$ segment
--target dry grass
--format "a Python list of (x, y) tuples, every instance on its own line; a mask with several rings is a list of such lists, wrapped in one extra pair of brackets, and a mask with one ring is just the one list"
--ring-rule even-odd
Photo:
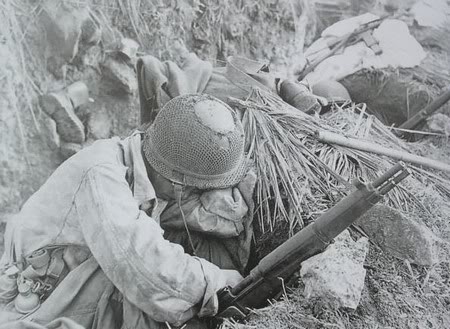
[[(264, 231), (265, 226), (272, 229), (279, 217), (289, 222), (291, 230), (298, 225), (303, 226), (302, 216), (317, 210), (319, 201), (326, 202), (323, 197), (313, 201), (318, 194), (322, 194), (326, 197), (334, 199), (332, 193), (339, 189), (338, 183), (345, 183), (315, 155), (304, 143), (304, 138), (313, 134), (320, 127), (314, 119), (300, 112), (295, 111), (277, 97), (255, 91), (256, 102), (233, 100), (236, 105), (244, 109), (243, 123), (248, 137), (247, 144), (248, 151), (255, 162), (259, 180), (257, 185), (256, 202), (259, 206), (260, 224)], [(303, 133), (303, 139), (296, 136), (299, 131)]]
[(274, 302), (265, 308), (254, 311), (244, 323), (238, 323), (231, 321), (227, 321), (222, 325), (222, 329), (282, 329), (286, 328), (313, 329), (337, 328), (341, 329), (418, 328), (448, 328), (450, 317), (448, 311), (448, 303), (450, 299), (448, 264), (443, 263), (430, 268), (420, 267), (395, 259), (375, 248), (371, 248), (366, 261), (367, 276), (361, 300), (357, 310), (339, 309), (334, 305), (319, 299), (306, 299), (303, 294), (304, 287), (300, 281), (297, 288), (287, 290), (280, 301)]
[[(222, 2), (218, 0), (168, 1), (141, 1), (119, 0), (115, 1), (105, 0), (94, 0), (90, 5), (97, 15), (106, 17), (105, 24), (118, 29), (127, 36), (134, 38), (141, 44), (141, 50), (165, 60), (173, 60), (175, 56), (173, 48), (174, 44), (182, 43), (201, 57), (213, 61), (223, 61), (227, 56), (237, 54), (270, 61), (277, 65), (286, 65), (292, 56), (302, 50), (305, 43), (310, 43), (316, 35), (314, 7), (306, 0), (296, 2), (288, 0), (270, 0), (261, 2), (253, 0), (233, 1)], [(283, 47), (277, 46), (283, 43)]]
[[(35, 129), (39, 131), (39, 125), (35, 115), (35, 110), (33, 104), (33, 97), (39, 90), (29, 72), (35, 69), (32, 65), (34, 62), (27, 44), (26, 38), (30, 24), (24, 25), (22, 21), (24, 18), (30, 23), (34, 20), (37, 14), (36, 7), (32, 8), (25, 2), (18, 0), (4, 0), (0, 6), (0, 39), (2, 46), (7, 50), (3, 53), (9, 53), (8, 64), (2, 64), (3, 70), (1, 80), (5, 80), (2, 86), (7, 92), (7, 99), (14, 111), (21, 138), (24, 157), (28, 161), (27, 157), (28, 151), (26, 139), (26, 131), (29, 127), (24, 127), (23, 121), (24, 111), (28, 111), (32, 119)], [(5, 135), (0, 139), (6, 141)], [(14, 71), (8, 71), (12, 66)], [(2, 134), (8, 132), (2, 129)], [(25, 108), (22, 104), (26, 104)]]
[[(394, 164), (395, 160), (373, 154), (318, 142), (315, 137), (315, 131), (320, 130), (335, 132), (375, 142), (381, 145), (395, 149), (411, 151), (409, 144), (398, 138), (375, 117), (366, 113), (364, 104), (355, 105), (349, 103), (335, 109), (325, 117), (312, 117), (292, 108), (278, 97), (256, 89), (247, 101), (232, 99), (234, 105), (244, 111), (243, 122), (248, 137), (247, 148), (255, 163), (259, 179), (257, 186), (256, 199), (259, 222), (262, 232), (268, 229), (272, 231), (279, 221), (288, 221), (291, 234), (296, 229), (303, 227), (304, 221), (316, 217), (325, 211), (351, 189), (351, 180), (359, 176), (369, 181), (380, 175)], [(450, 195), (450, 180), (440, 173), (412, 166), (414, 176), (387, 195), (386, 203), (405, 212), (425, 211), (426, 207), (414, 195), (413, 191), (422, 185), (433, 184), (441, 197)]]
[(91, 5), (92, 9), (100, 15), (106, 18), (102, 23), (110, 28), (115, 28), (127, 36), (136, 39), (141, 46), (141, 50), (154, 55), (162, 59), (171, 59), (169, 53), (173, 43), (182, 40), (189, 39), (187, 28), (191, 25), (195, 12), (195, 7), (181, 1), (159, 1), (155, 0), (147, 1), (142, 1), (118, 0), (114, 2), (106, 0), (95, 0)]

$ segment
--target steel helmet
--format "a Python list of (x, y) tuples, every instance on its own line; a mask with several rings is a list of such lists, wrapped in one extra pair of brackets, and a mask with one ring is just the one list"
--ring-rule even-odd
[(145, 157), (153, 168), (160, 174), (170, 181), (202, 189), (217, 188), (223, 188), (235, 185), (241, 180), (247, 169), (247, 161), (244, 151), (245, 136), (242, 125), (235, 111), (225, 103), (212, 96), (204, 94), (189, 94), (176, 97), (165, 104), (156, 117), (154, 123), (145, 131), (143, 146)]
[(329, 102), (344, 102), (351, 99), (348, 90), (340, 83), (336, 81), (332, 80), (324, 80), (317, 83), (312, 86), (312, 91), (314, 95), (319, 96), (325, 98)]

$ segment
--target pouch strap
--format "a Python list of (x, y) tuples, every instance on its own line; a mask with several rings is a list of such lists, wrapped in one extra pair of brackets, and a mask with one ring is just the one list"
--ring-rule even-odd
[(63, 259), (64, 247), (53, 251), (51, 255), (51, 260), (47, 270), (45, 282), (55, 288), (57, 284), (61, 281), (68, 272), (67, 267)]
[(50, 260), (50, 256), (48, 251), (46, 248), (42, 248), (33, 252), (33, 253), (25, 258), (29, 265), (30, 265), (35, 269), (40, 269), (48, 266)]

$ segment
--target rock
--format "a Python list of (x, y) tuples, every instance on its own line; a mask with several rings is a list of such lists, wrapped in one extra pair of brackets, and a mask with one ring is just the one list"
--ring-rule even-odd
[[(381, 22), (381, 24), (373, 30), (373, 38), (377, 43), (376, 49), (374, 49), (375, 44), (372, 42), (361, 41), (345, 47), (342, 51), (332, 55), (322, 61), (315, 67), (313, 71), (307, 74), (305, 78), (312, 84), (325, 80), (339, 80), (364, 69), (409, 68), (413, 68), (421, 64), (427, 54), (423, 48), (411, 34), (406, 23), (397, 19), (388, 19)], [(346, 19), (334, 24), (326, 29), (321, 33), (322, 37), (316, 41), (305, 51), (305, 55), (308, 61), (316, 61), (327, 55), (328, 45), (333, 42), (338, 42), (340, 38), (355, 30), (354, 29), (379, 17), (369, 13), (366, 14)], [(369, 46), (370, 42), (373, 46)]]
[(383, 205), (375, 205), (371, 210), (358, 219), (357, 224), (362, 228), (372, 241), (378, 245), (384, 251), (398, 258), (410, 261), (412, 263), (424, 266), (431, 266), (439, 261), (437, 243), (438, 239), (430, 229), (408, 218), (398, 211), (387, 206)]
[(71, 102), (74, 109), (78, 108), (79, 106), (87, 104), (89, 101), (89, 91), (85, 83), (84, 83), (80, 81), (76, 81), (67, 87), (65, 90)]
[(40, 97), (39, 102), (41, 107), (51, 118), (55, 120), (57, 130), (60, 136), (64, 141), (72, 143), (82, 143), (85, 139), (84, 125), (76, 115), (73, 108), (72, 103), (68, 95), (63, 90), (62, 92), (46, 94)]
[[(89, 92), (87, 87), (82, 81), (78, 81), (55, 93), (50, 93), (40, 97), (39, 102), (41, 107), (56, 123), (56, 130), (64, 141), (74, 143), (81, 143), (85, 140), (84, 125), (75, 113), (73, 109), (83, 105), (89, 102)], [(46, 126), (45, 133), (50, 137), (46, 139), (55, 141), (54, 145), (48, 145), (54, 148), (59, 148), (59, 138), (57, 140), (49, 135), (53, 134), (51, 124)]]
[(446, 0), (418, 0), (412, 7), (410, 11), (419, 26), (433, 27), (437, 28), (447, 23), (448, 21), (448, 17), (450, 14), (450, 7)]
[(139, 45), (135, 40), (127, 38), (123, 38), (121, 41), (119, 52), (125, 56), (129, 59), (133, 59), (136, 58)]
[(45, 142), (50, 148), (50, 149), (55, 150), (59, 148), (60, 146), (60, 137), (57, 132), (56, 122), (52, 119), (47, 116), (43, 116), (41, 123), (41, 130), (42, 136)]
[(450, 134), (450, 117), (446, 115), (441, 113), (437, 113), (428, 118), (427, 119), (427, 128), (430, 132), (443, 134), (447, 136), (447, 138)]
[(99, 45), (95, 45), (86, 49), (83, 54), (81, 58), (82, 64), (84, 66), (93, 68), (98, 74), (101, 74), (101, 71), (99, 67), (99, 64), (101, 60), (103, 55), (103, 51), (101, 46)]
[(183, 63), (189, 57), (190, 51), (188, 50), (186, 45), (183, 40), (179, 39), (172, 42), (170, 46), (169, 51), (171, 57), (175, 63)]
[(93, 140), (111, 138), (112, 123), (112, 119), (109, 114), (103, 111), (99, 111), (101, 112), (96, 112), (90, 113), (87, 125), (88, 137), (94, 139)]
[(121, 41), (124, 37), (123, 35), (118, 28), (112, 26), (107, 29), (103, 30), (102, 34), (102, 38), (101, 40), (104, 48), (107, 49), (117, 49), (119, 46)]
[(60, 148), (60, 152), (64, 159), (67, 159), (75, 154), (83, 148), (81, 144), (73, 143), (68, 143), (62, 142)]
[(127, 63), (122, 60), (110, 57), (104, 62), (102, 72), (105, 78), (109, 80), (108, 82), (113, 90), (121, 91), (129, 94), (133, 94), (137, 91), (138, 87), (137, 82), (137, 78), (133, 68), (128, 65)]
[(93, 13), (91, 10), (89, 17), (83, 23), (81, 27), (81, 39), (80, 39), (83, 44), (90, 45), (94, 45), (98, 44), (101, 40), (102, 36), (102, 31), (101, 26), (98, 19)]
[(352, 309), (356, 309), (360, 300), (365, 278), (366, 271), (363, 267), (364, 262), (368, 249), (368, 239), (362, 238), (355, 242), (352, 239), (348, 231), (345, 231), (335, 239), (335, 243), (332, 244), (322, 253), (310, 258), (302, 263), (300, 274), (305, 285), (305, 289), (304, 293), (306, 298), (315, 297), (326, 299), (330, 302), (340, 307), (347, 307)]
[(48, 46), (47, 57), (53, 64), (55, 70), (67, 63), (73, 60), (77, 53), (81, 34), (81, 28), (83, 24), (89, 17), (89, 11), (87, 5), (77, 4), (73, 4), (66, 1), (47, 0), (43, 5), (43, 9), (40, 17), (40, 21), (44, 28), (46, 33), (46, 39)]

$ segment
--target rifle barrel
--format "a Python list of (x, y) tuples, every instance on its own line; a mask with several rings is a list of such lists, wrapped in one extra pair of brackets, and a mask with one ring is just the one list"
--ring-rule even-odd
[(406, 169), (389, 181), (389, 183), (384, 186), (383, 185), (380, 189), (380, 193), (381, 195), (385, 195), (387, 193), (392, 189), (398, 185), (398, 183), (408, 176), (411, 172), (411, 170), (410, 169)]
[(450, 100), (450, 84), (443, 93), (442, 93), (426, 107), (417, 113), (412, 117), (399, 126), (400, 129), (413, 129), (417, 127), (426, 117), (430, 115), (436, 111), (448, 101)]
[(411, 173), (401, 161), (371, 183), (365, 183), (360, 179), (355, 181), (356, 190), (341, 200), (334, 206), (318, 218), (311, 224), (307, 226), (263, 258), (255, 268), (251, 270), (250, 274), (234, 287), (227, 287), (219, 292), (219, 316), (225, 317), (234, 316), (241, 318), (248, 314), (248, 308), (256, 308), (264, 306), (267, 299), (273, 298), (280, 289), (282, 284), (279, 278), (288, 279), (293, 275), (303, 261), (323, 251), (332, 241), (338, 235), (352, 224), (382, 198), (385, 194)]
[(378, 178), (374, 180), (372, 184), (375, 187), (373, 188), (377, 188), (384, 182), (401, 170), (405, 168), (405, 166), (404, 162), (401, 161), (397, 163), (386, 172), (383, 174)]

